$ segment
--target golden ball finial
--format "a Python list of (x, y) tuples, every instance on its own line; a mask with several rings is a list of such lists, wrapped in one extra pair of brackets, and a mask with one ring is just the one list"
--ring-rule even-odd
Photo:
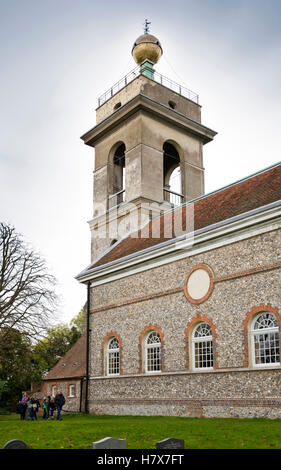
[(146, 19), (145, 27), (145, 31), (143, 35), (139, 36), (136, 40), (132, 49), (132, 54), (135, 61), (139, 66), (146, 61), (151, 62), (154, 66), (159, 60), (163, 52), (160, 42), (156, 37), (149, 33), (148, 23)]

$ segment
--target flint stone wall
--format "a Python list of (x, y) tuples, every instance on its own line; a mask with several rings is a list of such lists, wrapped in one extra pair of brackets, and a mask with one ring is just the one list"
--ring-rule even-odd
[[(95, 413), (138, 414), (156, 414), (189, 416), (194, 414), (200, 416), (261, 416), (280, 417), (280, 366), (261, 370), (251, 370), (251, 363), (245, 365), (246, 344), (248, 340), (243, 324), (247, 314), (254, 306), (270, 305), (281, 313), (281, 269), (277, 265), (281, 260), (281, 231), (275, 230), (258, 236), (124, 278), (92, 289), (91, 309), (101, 309), (91, 314), (90, 395), (90, 410)], [(216, 370), (202, 373), (192, 372), (189, 346), (185, 331), (187, 327), (195, 319), (208, 318), (214, 326), (213, 336), (216, 361)], [(163, 334), (163, 366), (162, 375), (144, 377), (140, 366), (141, 354), (140, 335), (151, 324), (160, 328)], [(226, 276), (225, 280), (215, 283), (211, 296), (203, 304), (193, 305), (187, 301), (183, 290), (185, 278), (194, 266), (203, 262), (213, 269), (216, 279)], [(101, 341), (112, 332), (118, 334), (121, 340), (121, 374), (135, 377), (99, 378), (105, 375), (105, 357)], [(154, 293), (162, 293), (176, 287), (183, 287), (180, 291), (172, 294), (153, 297)], [(177, 399), (196, 400), (192, 405), (185, 402), (178, 404)], [(160, 397), (166, 398), (164, 404), (156, 401)], [(135, 402), (136, 396), (145, 401), (141, 403)], [(261, 271), (254, 274), (248, 273), (256, 269)], [(113, 303), (124, 304), (114, 308)], [(146, 296), (146, 300), (133, 300)], [(120, 397), (124, 398), (124, 403), (119, 403)]]

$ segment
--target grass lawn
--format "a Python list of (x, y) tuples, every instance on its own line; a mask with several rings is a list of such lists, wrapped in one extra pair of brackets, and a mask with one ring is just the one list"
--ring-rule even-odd
[(105, 437), (126, 438), (127, 449), (155, 449), (157, 441), (170, 437), (185, 439), (185, 448), (194, 449), (281, 449), (281, 420), (224, 418), (198, 418), (131, 416), (75, 415), (63, 415), (63, 421), (43, 421), (42, 417), (38, 417), (38, 421), (20, 421), (20, 416), (15, 414), (10, 416), (0, 415), (0, 449), (8, 441), (14, 439), (20, 439), (25, 441), (29, 447), (36, 449), (91, 449), (91, 443)]

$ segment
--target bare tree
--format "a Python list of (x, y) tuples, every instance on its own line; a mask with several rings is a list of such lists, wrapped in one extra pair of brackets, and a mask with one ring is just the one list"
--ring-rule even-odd
[(0, 330), (3, 334), (11, 328), (15, 328), (26, 333), (31, 338), (42, 334), (50, 324), (50, 320), (52, 319), (57, 299), (54, 288), (56, 281), (53, 275), (48, 274), (46, 264), (39, 254), (35, 253), (23, 240), (21, 235), (16, 232), (14, 227), (4, 223), (0, 223)]

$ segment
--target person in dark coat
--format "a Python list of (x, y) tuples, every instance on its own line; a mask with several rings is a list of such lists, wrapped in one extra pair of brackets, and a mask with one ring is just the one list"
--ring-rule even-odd
[(25, 416), (28, 404), (29, 398), (26, 392), (22, 392), (22, 396), (21, 399), (18, 404), (19, 405), (20, 417), (21, 420), (25, 420)]
[(65, 399), (64, 396), (61, 391), (58, 391), (58, 392), (55, 397), (55, 403), (57, 410), (57, 420), (62, 420), (61, 416), (61, 412), (62, 408), (65, 403)]
[(37, 419), (37, 414), (40, 407), (41, 407), (39, 399), (35, 396), (34, 399), (35, 399), (36, 409), (36, 421)]
[(47, 396), (46, 405), (47, 403), (47, 419), (49, 419), (50, 415), (50, 405), (51, 397), (49, 396)]
[(28, 421), (30, 420), (35, 421), (33, 420), (37, 420), (37, 406), (36, 401), (34, 397), (33, 395), (28, 402), (29, 414)]

